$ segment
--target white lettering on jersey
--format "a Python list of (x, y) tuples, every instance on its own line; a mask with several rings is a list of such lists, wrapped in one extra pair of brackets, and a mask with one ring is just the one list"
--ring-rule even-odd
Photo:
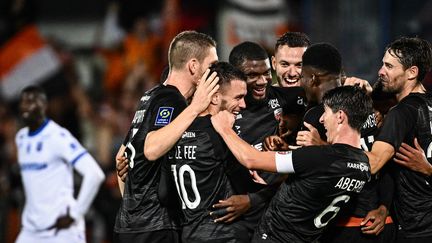
[(360, 193), (366, 182), (364, 181), (354, 179), (347, 177), (342, 177), (335, 186), (335, 188), (340, 188), (338, 189), (349, 191), (353, 191), (359, 193)]
[(363, 172), (363, 171), (367, 171), (369, 170), (368, 166), (362, 163), (355, 163), (347, 162), (347, 166), (348, 168), (357, 169)]
[(195, 132), (184, 132), (182, 136), (182, 138), (195, 138), (196, 136), (195, 137)]
[(269, 106), (273, 109), (280, 107), (279, 103), (277, 99), (270, 99), (268, 103)]
[(146, 110), (138, 110), (138, 112), (137, 110), (133, 119), (132, 123), (141, 123), (143, 120)]
[(150, 98), (150, 96), (148, 95), (143, 96), (140, 100), (140, 101), (145, 102), (149, 100)]
[(374, 114), (370, 114), (367, 119), (365, 123), (364, 123), (362, 128), (364, 129), (369, 128), (375, 127), (377, 126), (376, 121), (375, 114), (373, 113)]
[(175, 159), (184, 159), (195, 160), (196, 158), (196, 154), (195, 156), (197, 146), (176, 146), (175, 153)]
[(263, 147), (262, 143), (259, 143), (251, 146), (255, 147), (254, 148), (260, 151), (264, 150), (262, 149)]

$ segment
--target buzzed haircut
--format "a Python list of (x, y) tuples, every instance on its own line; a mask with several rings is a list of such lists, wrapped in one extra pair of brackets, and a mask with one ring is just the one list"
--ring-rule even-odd
[(260, 45), (256, 43), (248, 41), (239, 44), (234, 47), (231, 51), (229, 57), (229, 63), (233, 65), (238, 68), (239, 67), (247, 60), (264, 60), (268, 59), (268, 54), (264, 48)]
[(245, 74), (240, 70), (234, 66), (227, 62), (218, 62), (213, 64), (212, 64), (209, 69), (210, 69), (209, 75), (214, 72), (216, 72), (219, 79), (218, 84), (220, 85), (220, 89), (223, 90), (230, 85), (231, 81), (235, 79), (236, 80), (240, 80), (246, 82), (247, 78)]
[(418, 76), (417, 81), (420, 82), (424, 79), (427, 73), (431, 70), (432, 62), (432, 52), (431, 43), (423, 39), (416, 37), (410, 38), (406, 37), (402, 37), (389, 44), (386, 48), (386, 52), (395, 57), (398, 58), (404, 69), (405, 70), (413, 66), (418, 66)]
[(328, 107), (334, 112), (341, 110), (347, 115), (348, 119), (348, 124), (354, 129), (360, 132), (363, 125), (366, 121), (369, 115), (373, 112), (372, 105), (372, 100), (370, 96), (366, 94), (364, 90), (356, 86), (341, 86), (330, 90), (323, 95), (323, 104)]
[(303, 67), (310, 66), (329, 73), (334, 74), (340, 74), (342, 69), (342, 59), (340, 54), (338, 50), (332, 45), (328, 43), (318, 43), (314, 44), (307, 48), (302, 58)]
[(30, 86), (25, 87), (21, 92), (20, 98), (21, 96), (22, 98), (23, 94), (32, 93), (36, 95), (37, 95), (38, 98), (45, 102), (47, 102), (47, 97), (46, 93), (43, 88), (39, 87), (41, 86), (34, 85), (30, 85)]
[(278, 48), (282, 46), (286, 45), (289, 47), (308, 47), (312, 44), (309, 38), (305, 33), (299, 32), (287, 32), (280, 36), (275, 45), (275, 52), (277, 52)]
[(169, 48), (168, 59), (169, 57), (169, 65), (170, 69), (179, 69), (183, 68), (186, 63), (193, 58), (196, 58), (199, 62), (203, 62), (203, 61), (208, 54), (210, 47), (216, 47), (216, 43), (214, 39), (207, 34), (201, 33), (194, 31), (183, 31), (176, 36), (172, 41)]

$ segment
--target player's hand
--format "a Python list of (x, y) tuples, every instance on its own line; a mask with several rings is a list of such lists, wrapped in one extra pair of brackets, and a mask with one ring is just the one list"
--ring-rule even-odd
[(366, 80), (355, 77), (347, 77), (344, 82), (343, 85), (346, 86), (350, 85), (351, 86), (357, 86), (364, 90), (368, 95), (371, 94), (373, 89), (369, 82)]
[(297, 135), (296, 140), (297, 145), (302, 146), (321, 145), (325, 145), (328, 143), (321, 139), (320, 135), (318, 131), (315, 127), (310, 124), (306, 122), (304, 122), (304, 126), (310, 130), (308, 131), (299, 131)]
[(218, 84), (219, 78), (216, 72), (211, 73), (211, 75), (208, 75), (211, 69), (207, 69), (199, 81), (197, 88), (193, 96), (193, 97), (192, 101), (190, 105), (195, 111), (198, 114), (205, 110), (208, 106), (214, 93), (218, 90), (219, 86)]
[(251, 207), (250, 200), (248, 195), (232, 195), (227, 199), (223, 200), (219, 200), (219, 203), (213, 205), (213, 208), (217, 210), (210, 212), (210, 215), (215, 218), (214, 223), (229, 223), (233, 221), (245, 213)]
[(403, 142), (398, 151), (395, 155), (394, 161), (399, 164), (408, 168), (414, 171), (419, 172), (428, 176), (432, 176), (432, 165), (428, 161), (423, 150), (418, 142), (417, 138), (415, 138), (414, 141), (415, 148)]
[(118, 177), (121, 178), (121, 179), (124, 183), (128, 172), (128, 160), (125, 156), (121, 156), (116, 158), (116, 169)]
[(256, 183), (260, 184), (267, 185), (267, 182), (260, 176), (259, 175), (257, 172), (258, 171), (253, 170), (249, 170), (250, 173), (252, 177), (252, 180)]
[(70, 227), (74, 222), (74, 220), (70, 215), (70, 209), (68, 206), (67, 210), (66, 215), (65, 215), (58, 217), (55, 223), (55, 224), (48, 228), (48, 230), (55, 229), (55, 234), (57, 234), (59, 230), (66, 229)]
[[(388, 212), (387, 208), (383, 205), (382, 205), (376, 209), (369, 211), (368, 213), (361, 223), (362, 228), (361, 226), (362, 233), (372, 235), (377, 235), (383, 231), (384, 230), (386, 217), (388, 216)], [(370, 222), (373, 224), (368, 225), (368, 222)]]
[(264, 139), (263, 148), (264, 151), (284, 151), (288, 150), (288, 144), (280, 137), (276, 135), (271, 135), (273, 136), (269, 136)]
[(215, 115), (212, 116), (211, 119), (212, 124), (215, 130), (219, 133), (223, 133), (224, 129), (232, 129), (235, 119), (235, 115), (225, 110), (223, 111), (221, 111)]

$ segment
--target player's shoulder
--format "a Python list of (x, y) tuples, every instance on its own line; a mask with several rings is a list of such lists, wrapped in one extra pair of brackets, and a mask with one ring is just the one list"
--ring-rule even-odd
[(27, 136), (29, 132), (29, 128), (28, 127), (24, 127), (20, 129), (19, 129), (15, 136), (15, 140), (18, 141), (23, 139)]
[(276, 98), (281, 101), (288, 103), (298, 103), (305, 104), (305, 97), (306, 97), (304, 89), (301, 87), (284, 87), (270, 86), (269, 89), (269, 98)]

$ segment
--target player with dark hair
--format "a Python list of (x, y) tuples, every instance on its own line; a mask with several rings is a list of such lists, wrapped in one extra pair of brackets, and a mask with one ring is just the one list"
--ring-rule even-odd
[[(269, 58), (267, 53), (260, 45), (253, 42), (243, 42), (234, 47), (231, 52), (229, 58), (230, 63), (242, 71), (247, 76), (247, 86), (248, 92), (245, 98), (246, 104), (246, 108), (240, 111), (237, 117), (234, 127), (239, 136), (257, 149), (262, 151), (262, 145), (265, 137), (276, 134), (282, 107), (292, 104), (304, 105), (304, 91), (299, 87), (288, 88), (276, 87), (270, 85), (272, 80), (271, 70)], [(280, 181), (279, 175), (272, 173), (259, 173), (271, 186), (257, 193), (251, 193), (240, 195), (234, 195), (215, 204), (215, 208), (226, 208), (227, 214), (216, 219), (217, 222), (226, 222), (234, 219), (243, 214), (246, 220), (242, 221), (249, 227), (251, 237), (264, 208), (277, 189), (277, 186), (272, 187), (275, 184), (279, 185)]]
[[(97, 162), (67, 130), (46, 117), (47, 99), (45, 92), (39, 86), (28, 86), (21, 93), (19, 105), (21, 115), (26, 127), (19, 130), (16, 136), (16, 143), (18, 150), (17, 156), (26, 200), (22, 216), (22, 226), (21, 231), (16, 240), (17, 243), (38, 242), (59, 243), (74, 242), (86, 242), (84, 216), (97, 193), (100, 185), (105, 177)], [(74, 186), (73, 179), (75, 169), (83, 178), (77, 198), (74, 197)]]
[[(325, 92), (341, 85), (341, 80), (342, 62), (341, 57), (337, 49), (331, 45), (326, 43), (318, 43), (309, 47), (306, 51), (303, 57), (303, 64), (301, 85), (305, 88), (309, 103), (309, 109), (306, 113), (304, 119), (304, 130), (299, 132), (297, 138), (297, 144), (303, 146), (318, 145), (322, 145), (326, 144), (326, 131), (324, 126), (319, 122), (319, 118), (324, 112), (324, 105), (322, 102), (322, 97)], [(385, 228), (385, 233), (378, 237), (366, 235), (367, 234), (375, 235), (380, 233), (384, 228), (384, 224), (392, 224), (391, 218), (386, 219), (391, 203), (392, 186), (390, 177), (382, 175), (386, 179), (379, 180), (380, 176), (373, 177), (371, 182), (366, 185), (364, 189), (356, 199), (351, 201), (350, 206), (342, 212), (340, 217), (336, 223), (336, 228), (331, 230), (324, 235), (323, 242), (344, 242), (348, 239), (357, 242), (376, 240), (380, 238), (384, 239), (391, 238), (393, 230), (390, 225)], [(361, 146), (363, 150), (369, 151), (375, 136), (378, 130), (373, 111), (368, 117), (361, 130)], [(356, 81), (366, 81), (353, 78)]]
[(393, 174), (395, 182), (394, 210), (398, 225), (397, 242), (432, 242), (432, 199), (431, 178), (432, 174), (431, 155), (432, 141), (431, 128), (432, 120), (431, 116), (432, 98), (421, 83), (427, 72), (431, 70), (432, 62), (432, 51), (431, 44), (424, 39), (403, 37), (396, 40), (387, 46), (383, 59), (383, 64), (378, 73), (383, 86), (383, 91), (395, 94), (398, 104), (389, 111), (385, 118), (380, 132), (368, 154), (370, 161), (372, 173), (376, 173), (389, 160), (395, 155), (396, 168)]
[(293, 174), (283, 183), (267, 209), (256, 231), (252, 242), (314, 242), (318, 240), (322, 232), (331, 219), (336, 216), (340, 208), (344, 206), (354, 195), (359, 193), (370, 178), (368, 159), (360, 148), (360, 129), (372, 110), (372, 101), (359, 87), (344, 86), (328, 91), (323, 100), (325, 111), (320, 119), (327, 131), (327, 141), (332, 145), (322, 146), (310, 146), (287, 152), (260, 152), (250, 147), (250, 145), (237, 136), (230, 126), (234, 121), (233, 115), (226, 112), (222, 112), (212, 118), (213, 125), (238, 160), (249, 169), (260, 169), (273, 172)]
[[(169, 73), (164, 84), (158, 85), (144, 94), (141, 99), (128, 133), (116, 157), (117, 163), (120, 164), (127, 159), (128, 165), (128, 172), (125, 180), (123, 198), (117, 217), (114, 229), (116, 242), (179, 242), (179, 236), (177, 231), (179, 227), (175, 219), (170, 213), (169, 208), (162, 205), (163, 197), (170, 186), (165, 177), (161, 177), (161, 165), (166, 158), (164, 155), (170, 150), (197, 116), (207, 107), (218, 87), (216, 73), (209, 74), (208, 67), (218, 59), (216, 52), (216, 42), (207, 35), (193, 31), (184, 31), (176, 36), (170, 44), (169, 53)], [(194, 97), (188, 107), (186, 99), (190, 98), (194, 93)]]
[(246, 77), (242, 72), (226, 62), (220, 62), (211, 66), (210, 70), (217, 73), (220, 88), (213, 96), (209, 107), (199, 115), (184, 133), (169, 155), (173, 175), (182, 204), (182, 210), (184, 217), (184, 222), (182, 226), (182, 242), (198, 243), (203, 242), (250, 242), (246, 229), (236, 220), (227, 224), (214, 223), (214, 219), (209, 213), (212, 209), (213, 204), (234, 194), (236, 189), (246, 182), (253, 183), (248, 171), (244, 169), (243, 178), (228, 171), (236, 167), (237, 162), (211, 124), (210, 117), (223, 110), (235, 115), (239, 113), (241, 109), (245, 108), (244, 96), (246, 95)]
[(302, 68), (302, 56), (305, 51), (311, 44), (309, 37), (305, 34), (300, 32), (285, 32), (277, 41), (275, 45), (274, 54), (272, 57), (272, 65), (277, 77), (277, 80), (280, 87), (289, 87), (300, 86), (300, 76)]

